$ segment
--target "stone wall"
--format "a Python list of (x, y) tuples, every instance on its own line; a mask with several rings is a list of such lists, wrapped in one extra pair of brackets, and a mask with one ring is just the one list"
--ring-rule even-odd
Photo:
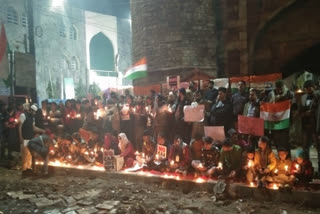
[(320, 7), (320, 2), (316, 0), (301, 1), (297, 0), (270, 0), (266, 1), (252, 0), (235, 1), (233, 0), (213, 0), (216, 12), (216, 23), (218, 27), (217, 35), (221, 35), (218, 38), (218, 53), (217, 58), (221, 60), (219, 64), (219, 75), (224, 73), (228, 76), (263, 74), (278, 72), (286, 72), (284, 66), (291, 60), (300, 53), (320, 42), (319, 33), (319, 19), (318, 10)]
[[(0, 0), (0, 23), (4, 24), (9, 45), (11, 50), (17, 51), (23, 53), (27, 52), (29, 47), (28, 44), (27, 37), (28, 39), (28, 28), (27, 26), (23, 26), (23, 20), (22, 22), (23, 17), (27, 17), (27, 10), (24, 3), (24, 0)], [(9, 7), (12, 7), (17, 13), (17, 24), (12, 23), (8, 23), (7, 16), (7, 12)]]
[(148, 65), (148, 77), (134, 81), (134, 85), (145, 85), (165, 81), (165, 76), (179, 74), (183, 76), (188, 75), (196, 68), (216, 77), (216, 51), (215, 20), (213, 10), (212, 0), (172, 0), (168, 1), (156, 0), (140, 0), (139, 2), (131, 1), (133, 52), (133, 63), (145, 56), (147, 57)]
[[(49, 0), (44, 1), (38, 1), (34, 2), (34, 20), (35, 36), (36, 68), (37, 72), (36, 77), (37, 93), (40, 100), (48, 98), (48, 95), (46, 90), (49, 84), (50, 84), (54, 91), (54, 98), (65, 98), (62, 92), (64, 78), (73, 78), (75, 86), (75, 88), (81, 79), (84, 84), (87, 82), (87, 73), (85, 37), (85, 26), (84, 11), (76, 8), (70, 7), (65, 4), (64, 7), (58, 8), (53, 8)], [(70, 39), (70, 27), (75, 27), (77, 34), (77, 40)], [(60, 27), (62, 23), (65, 27), (66, 36), (64, 37), (60, 36)], [(71, 65), (73, 59), (76, 59), (77, 63), (77, 68), (72, 70)]]

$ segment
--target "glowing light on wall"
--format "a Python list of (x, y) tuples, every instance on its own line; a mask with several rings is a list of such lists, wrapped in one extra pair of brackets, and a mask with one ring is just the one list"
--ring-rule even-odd
[(52, 0), (51, 6), (54, 8), (56, 8), (63, 7), (64, 3), (64, 0)]

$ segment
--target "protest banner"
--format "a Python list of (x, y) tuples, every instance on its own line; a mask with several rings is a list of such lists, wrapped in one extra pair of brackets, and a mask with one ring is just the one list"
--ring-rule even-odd
[(168, 158), (167, 157), (167, 148), (166, 146), (158, 145), (157, 146), (157, 153), (159, 157), (160, 160)]
[(208, 136), (212, 137), (214, 141), (218, 141), (222, 142), (225, 138), (225, 137), (224, 127), (222, 126), (205, 126), (204, 128), (205, 136)]
[(193, 105), (186, 105), (188, 106), (184, 106), (184, 121), (189, 122), (203, 122), (204, 120), (204, 112), (205, 106), (203, 105), (191, 106)]
[(260, 118), (251, 117), (247, 117), (239, 115), (238, 118), (238, 132), (243, 134), (247, 134), (257, 136), (263, 136), (264, 134), (264, 120)]

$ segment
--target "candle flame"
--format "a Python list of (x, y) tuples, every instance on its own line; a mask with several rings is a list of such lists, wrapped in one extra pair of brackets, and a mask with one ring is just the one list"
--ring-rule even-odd
[(274, 173), (277, 173), (278, 171), (278, 169), (276, 169), (275, 168)]
[(204, 183), (205, 181), (203, 178), (199, 177), (194, 181), (197, 183)]
[(288, 171), (288, 165), (285, 165), (285, 171)]
[(254, 183), (252, 182), (250, 182), (250, 187), (254, 187)]
[(295, 165), (296, 169), (299, 169), (300, 165), (298, 164)]
[(174, 161), (172, 160), (170, 163), (170, 165), (174, 165)]
[(220, 163), (219, 161), (218, 166), (217, 168), (221, 170), (223, 169), (223, 166), (221, 162)]
[(277, 190), (279, 189), (278, 185), (274, 183), (272, 186), (272, 189)]

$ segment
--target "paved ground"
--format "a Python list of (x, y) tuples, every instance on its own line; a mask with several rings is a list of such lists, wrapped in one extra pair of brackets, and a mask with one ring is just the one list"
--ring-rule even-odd
[(8, 170), (4, 168), (0, 168), (0, 211), (3, 213), (11, 213), (15, 214), (24, 213), (65, 213), (72, 214), (77, 213), (81, 214), (90, 213), (125, 213), (132, 214), (155, 213), (160, 214), (179, 213), (183, 214), (202, 213), (213, 213), (217, 214), (232, 213), (266, 213), (264, 214), (277, 213), (281, 214), (290, 213), (302, 214), (305, 213), (320, 213), (320, 210), (304, 207), (298, 204), (291, 204), (277, 203), (265, 201), (256, 201), (252, 199), (237, 198), (233, 199), (225, 195), (214, 196), (213, 193), (204, 192), (196, 188), (190, 189), (186, 186), (182, 188), (170, 185), (165, 181), (161, 182), (149, 182), (130, 179), (129, 177), (120, 178), (107, 175), (100, 177), (94, 175), (80, 176), (75, 177), (67, 174), (53, 176), (49, 178), (41, 178), (37, 177), (21, 179), (20, 172), (15, 170)]

